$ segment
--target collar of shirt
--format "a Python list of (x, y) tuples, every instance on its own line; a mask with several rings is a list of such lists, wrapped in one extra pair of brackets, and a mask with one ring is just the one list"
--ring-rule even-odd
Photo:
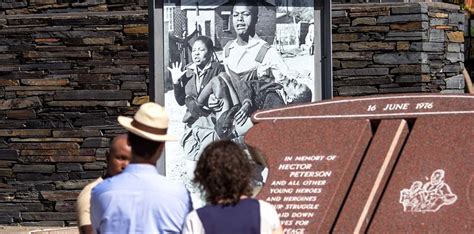
[(204, 75), (206, 70), (210, 69), (213, 63), (211, 62), (213, 61), (209, 61), (203, 69), (201, 69), (194, 63), (189, 66), (189, 69), (195, 73), (196, 77), (196, 90), (199, 94), (200, 90), (204, 87), (201, 87), (202, 81)]
[(156, 167), (152, 165), (148, 164), (144, 164), (132, 163), (133, 164), (129, 164), (124, 170), (123, 173), (142, 174), (157, 174), (158, 172)]
[[(263, 41), (256, 33), (253, 37), (249, 37), (249, 41), (248, 41), (247, 45), (244, 46), (248, 49), (249, 49), (261, 44)], [(237, 46), (240, 46), (237, 43), (237, 39), (236, 39), (230, 44), (229, 49), (231, 49)]]
[(193, 71), (197, 75), (199, 71), (199, 74), (201, 74), (212, 66), (213, 62), (211, 61), (209, 61), (203, 69), (201, 69), (194, 63), (193, 63), (187, 67), (189, 68), (189, 69)]

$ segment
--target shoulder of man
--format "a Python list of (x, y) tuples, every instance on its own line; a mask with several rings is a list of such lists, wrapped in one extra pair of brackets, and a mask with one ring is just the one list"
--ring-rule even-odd
[[(149, 178), (148, 176), (149, 181), (153, 181), (157, 183), (148, 184), (153, 187), (153, 189), (161, 190), (166, 191), (167, 194), (183, 195), (187, 195), (188, 193), (186, 187), (181, 183), (173, 181), (160, 174), (156, 173), (157, 174), (149, 175)], [(114, 183), (114, 187), (115, 185), (120, 186), (119, 183)], [(122, 175), (121, 173), (120, 175), (114, 176), (114, 178), (118, 176)], [(120, 183), (124, 182), (124, 180), (123, 179)]]
[(90, 214), (90, 209), (91, 197), (92, 189), (101, 182), (102, 182), (102, 178), (100, 176), (99, 178), (88, 184), (84, 187), (78, 196), (77, 199), (75, 206), (76, 212), (77, 217), (79, 226), (87, 225), (91, 225)]
[(110, 191), (110, 190), (116, 188), (114, 187), (119, 187), (119, 188), (123, 186), (123, 179), (125, 178), (121, 178), (125, 175), (122, 173), (111, 177), (107, 178), (103, 180), (94, 187), (92, 189), (92, 195), (96, 194), (100, 194), (104, 192)]
[(260, 63), (262, 63), (268, 51), (271, 47), (270, 46), (267, 42), (263, 41), (261, 46), (260, 47), (259, 52), (258, 52), (256, 57), (255, 60), (256, 61)]
[(228, 41), (224, 47), (224, 58), (227, 58), (228, 57), (233, 46), (232, 45), (235, 41), (236, 40), (232, 40)]
[(89, 193), (89, 195), (94, 187), (95, 187), (103, 181), (102, 177), (100, 177), (95, 180), (91, 182), (85, 186), (84, 187), (81, 191), (79, 195), (80, 196), (85, 193)]
[(173, 182), (166, 178), (163, 178), (163, 180), (160, 185), (156, 185), (158, 186), (167, 188), (166, 189), (166, 190), (175, 194), (186, 195), (188, 194), (188, 191), (184, 185), (184, 184)]

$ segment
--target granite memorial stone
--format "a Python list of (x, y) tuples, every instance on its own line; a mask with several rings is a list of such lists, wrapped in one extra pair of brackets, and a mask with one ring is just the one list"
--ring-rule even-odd
[(353, 233), (437, 232), (450, 233), (474, 233), (474, 144), (470, 144), (474, 138), (474, 95), (424, 95), (386, 96), (363, 98), (341, 99), (257, 112), (253, 117), (255, 125), (247, 134), (245, 141), (256, 158), (268, 167), (268, 175), (265, 183), (257, 197), (273, 204), (278, 211), (285, 233), (316, 233), (320, 232)]

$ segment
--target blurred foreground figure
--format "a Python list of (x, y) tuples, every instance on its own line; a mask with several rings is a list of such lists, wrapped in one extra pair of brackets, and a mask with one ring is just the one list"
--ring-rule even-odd
[(132, 119), (127, 117), (120, 116), (117, 121), (128, 130), (128, 141), (131, 147), (132, 157), (130, 164), (121, 174), (103, 181), (92, 190), (92, 223), (94, 231), (98, 233), (180, 233), (187, 213), (192, 209), (189, 194), (183, 185), (172, 183), (159, 174), (156, 167), (156, 163), (164, 149), (166, 141), (172, 141), (176, 138), (167, 134), (168, 122), (168, 116), (162, 106), (150, 102), (142, 105)]
[[(119, 135), (113, 139), (110, 150), (107, 156), (107, 171), (103, 179), (110, 177), (114, 176), (122, 172), (123, 169), (127, 166), (131, 159), (131, 148), (128, 144), (127, 139), (127, 134)], [(104, 180), (100, 177), (94, 181), (85, 186), (77, 198), (76, 209), (79, 230), (81, 234), (92, 234), (93, 232), (91, 220), (90, 209), (91, 192), (94, 187)]]
[(193, 181), (198, 184), (205, 194), (207, 205), (191, 212), (187, 217), (183, 233), (204, 233), (208, 234), (231, 233), (242, 233), (251, 234), (268, 233), (275, 234), (283, 233), (278, 215), (274, 207), (269, 203), (251, 198), (252, 188), (250, 184), (254, 174), (254, 170), (248, 158), (237, 144), (229, 140), (223, 140), (214, 142), (207, 146), (198, 161), (195, 172), (195, 177)]

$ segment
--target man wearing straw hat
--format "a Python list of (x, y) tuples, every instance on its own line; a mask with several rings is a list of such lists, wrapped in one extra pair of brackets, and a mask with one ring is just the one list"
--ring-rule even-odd
[(104, 181), (93, 189), (91, 202), (92, 216), (92, 224), (95, 232), (100, 233), (180, 233), (186, 215), (192, 208), (189, 194), (183, 185), (176, 184), (167, 180), (157, 172), (156, 163), (164, 149), (165, 141), (172, 141), (176, 138), (167, 134), (168, 122), (168, 117), (163, 107), (155, 103), (150, 102), (142, 105), (132, 119), (122, 116), (118, 117), (118, 122), (128, 130), (128, 139), (132, 152), (132, 159), (129, 165), (121, 174)]

